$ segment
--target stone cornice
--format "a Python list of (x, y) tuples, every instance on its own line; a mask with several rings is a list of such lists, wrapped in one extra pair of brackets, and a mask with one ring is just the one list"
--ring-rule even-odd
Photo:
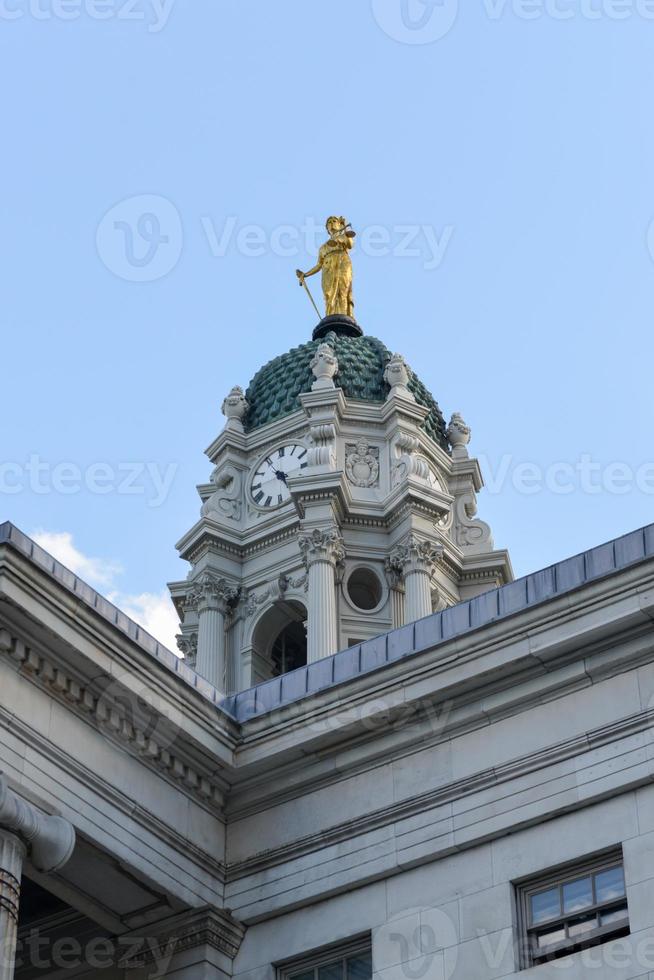
[[(367, 723), (379, 730), (362, 706), (375, 704), (382, 718), (392, 720), (394, 712), (416, 704), (426, 705), (462, 697), (466, 701), (492, 688), (499, 709), (503, 699), (496, 697), (496, 691), (506, 691), (514, 711), (523, 703), (528, 706), (538, 689), (537, 678), (548, 674), (561, 663), (581, 662), (583, 674), (587, 647), (593, 643), (595, 650), (604, 642), (610, 651), (616, 637), (635, 630), (644, 632), (643, 648), (637, 647), (631, 658), (645, 662), (652, 659), (649, 639), (654, 608), (646, 595), (633, 594), (635, 583), (648, 583), (642, 588), (649, 588), (654, 580), (653, 567), (627, 569), (616, 579), (595, 582), (573, 606), (565, 595), (517, 614), (509, 621), (491, 623), (482, 630), (442, 641), (436, 650), (428, 645), (412, 657), (410, 669), (406, 659), (395, 660), (373, 674), (359, 674), (301, 701), (278, 706), (260, 717), (252, 717), (244, 725), (244, 738), (238, 753), (241, 785), (246, 782), (248, 767), (254, 780), (260, 765), (268, 766), (274, 753), (291, 749), (303, 757), (329, 738), (353, 739), (365, 736)], [(523, 690), (519, 683), (524, 676), (531, 677), (535, 683)], [(626, 669), (623, 658), (616, 661), (616, 674)]]
[[(544, 749), (515, 757), (504, 764), (480, 771), (468, 777), (446, 783), (438, 788), (402, 800), (308, 836), (238, 862), (227, 863), (226, 880), (228, 884), (250, 875), (276, 867), (330, 845), (350, 841), (355, 837), (415, 816), (423, 815), (430, 810), (462, 799), (473, 794), (497, 788), (567, 760), (578, 758), (587, 752), (651, 729), (654, 719), (654, 710), (646, 710), (619, 721), (590, 730), (582, 735), (560, 742), (554, 742)], [(258, 811), (253, 808), (235, 809), (229, 814), (234, 820)], [(395, 762), (399, 755), (387, 753), (385, 757)], [(435, 744), (442, 739), (434, 739), (422, 745)], [(317, 782), (312, 788), (319, 788)]]
[(307, 426), (307, 416), (303, 409), (281, 417), (248, 433), (237, 433), (224, 429), (204, 452), (213, 462), (227, 449), (233, 447), (245, 454), (264, 451), (265, 447), (296, 433)]
[[(186, 853), (201, 867), (208, 869), (222, 886), (225, 878), (225, 865), (212, 854), (192, 843), (186, 835), (163, 821), (158, 814), (135, 802), (133, 794), (127, 794), (114, 786), (101, 775), (71, 757), (69, 753), (10, 714), (0, 706), (0, 724), (19, 737), (37, 756), (42, 758), (49, 767), (58, 768), (67, 773), (105, 806), (113, 808), (126, 818), (134, 820), (136, 824), (172, 848)], [(222, 820), (222, 815), (207, 807), (212, 814)]]
[(4, 628), (0, 628), (0, 656), (5, 656), (29, 680), (43, 688), (90, 724), (102, 731), (103, 735), (120, 744), (147, 765), (178, 784), (182, 790), (220, 812), (224, 801), (224, 786), (216, 776), (215, 765), (211, 762), (203, 769), (183, 751), (183, 741), (171, 727), (170, 718), (158, 714), (150, 704), (150, 715), (139, 720), (139, 707), (140, 697), (113, 677), (107, 677), (108, 685), (103, 689), (97, 685), (98, 678), (87, 684), (72, 675), (65, 666), (52, 657), (30, 646)]
[(182, 952), (200, 947), (209, 947), (225, 955), (228, 959), (233, 961), (239, 952), (246, 930), (244, 926), (224, 910), (208, 907), (181, 914), (150, 927), (147, 945), (130, 953), (129, 959), (122, 962), (121, 966), (133, 969), (160, 962)]

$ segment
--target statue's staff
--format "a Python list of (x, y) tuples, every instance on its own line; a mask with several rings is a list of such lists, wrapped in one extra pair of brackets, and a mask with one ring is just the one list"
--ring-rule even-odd
[(300, 286), (303, 286), (320, 320), (321, 318), (321, 314), (306, 283), (304, 275), (302, 271), (298, 269), (296, 273), (298, 277)]

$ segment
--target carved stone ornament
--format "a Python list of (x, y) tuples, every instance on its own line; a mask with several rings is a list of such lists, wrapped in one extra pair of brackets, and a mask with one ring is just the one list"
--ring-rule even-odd
[(208, 517), (225, 518), (236, 521), (240, 521), (242, 514), (242, 474), (232, 464), (228, 463), (215, 469), (210, 477), (217, 490), (204, 502), (201, 510), (202, 516)]
[(404, 397), (413, 398), (408, 388), (408, 383), (411, 377), (412, 373), (401, 354), (396, 353), (391, 358), (386, 367), (384, 374), (384, 379), (391, 389), (388, 396), (390, 398), (396, 395), (400, 395)]
[(276, 601), (284, 598), (289, 589), (296, 589), (306, 588), (307, 582), (307, 573), (292, 577), (282, 573), (260, 593), (249, 592), (241, 599), (241, 607), (246, 619), (255, 614), (260, 607), (267, 603)]
[(310, 367), (314, 376), (316, 379), (312, 385), (312, 390), (330, 389), (335, 387), (333, 379), (338, 371), (338, 361), (331, 346), (326, 343), (321, 343), (310, 363)]
[(404, 565), (400, 556), (392, 553), (385, 559), (385, 572), (388, 585), (391, 590), (400, 591), (404, 592)]
[(336, 528), (315, 528), (310, 532), (301, 534), (298, 541), (307, 569), (312, 565), (318, 562), (326, 562), (335, 567), (345, 559), (345, 550), (342, 537)]
[(142, 969), (162, 962), (169, 962), (172, 956), (197, 948), (208, 947), (226, 955), (230, 960), (234, 960), (239, 952), (245, 933), (245, 927), (230, 915), (228, 911), (207, 907), (181, 914), (166, 923), (166, 930), (157, 932), (154, 927), (148, 940), (135, 940), (129, 954), (120, 963), (121, 967), (131, 970)]
[(243, 431), (243, 421), (249, 409), (249, 405), (245, 397), (243, 390), (240, 386), (234, 386), (224, 400), (222, 404), (222, 411), (227, 419), (227, 428), (239, 431)]
[(345, 447), (345, 468), (348, 479), (355, 486), (362, 488), (370, 488), (379, 485), (379, 458), (380, 452), (378, 447), (371, 447), (365, 438), (360, 438), (356, 444), (347, 443)]
[(456, 544), (463, 549), (473, 548), (478, 551), (491, 551), (493, 547), (493, 540), (490, 527), (486, 522), (474, 519), (477, 513), (477, 505), (475, 492), (471, 489), (466, 492), (457, 495), (455, 503), (455, 519), (454, 524)]
[(310, 426), (308, 441), (310, 445), (307, 457), (308, 467), (327, 466), (333, 469), (336, 467), (336, 454), (335, 449), (336, 429), (332, 423), (321, 423)]
[(467, 447), (470, 441), (471, 435), (471, 429), (465, 422), (460, 413), (456, 412), (452, 415), (446, 434), (446, 436), (452, 448), (454, 458), (467, 458), (468, 454)]
[(429, 477), (429, 466), (426, 460), (417, 454), (420, 447), (420, 439), (406, 432), (400, 432), (394, 441), (393, 450), (397, 461), (392, 465), (391, 482), (393, 489), (411, 476), (416, 476), (427, 481)]
[(193, 632), (188, 634), (180, 634), (176, 636), (176, 640), (178, 648), (183, 655), (185, 663), (194, 669), (197, 658), (197, 654), (198, 632)]
[(426, 572), (431, 575), (443, 554), (443, 546), (439, 543), (420, 539), (412, 532), (405, 540), (391, 551), (386, 563), (387, 571), (391, 570), (399, 572), (405, 576), (414, 572)]
[(240, 593), (239, 589), (227, 582), (224, 578), (216, 576), (209, 572), (204, 572), (192, 583), (186, 598), (186, 605), (199, 611), (206, 606), (213, 606), (219, 609), (223, 614), (227, 614), (238, 599)]

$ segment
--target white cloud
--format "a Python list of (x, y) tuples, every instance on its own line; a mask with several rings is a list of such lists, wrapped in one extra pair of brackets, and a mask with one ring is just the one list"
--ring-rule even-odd
[(170, 650), (177, 653), (176, 636), (179, 632), (179, 620), (168, 592), (164, 589), (159, 593), (150, 593), (146, 592), (139, 595), (131, 595), (118, 592), (110, 594), (108, 598), (128, 616), (133, 619), (160, 642)]
[(31, 536), (35, 542), (82, 579), (95, 588), (171, 651), (177, 652), (175, 637), (179, 628), (178, 619), (171, 599), (166, 589), (158, 593), (145, 592), (138, 594), (123, 593), (119, 588), (117, 580), (123, 572), (123, 566), (117, 561), (87, 556), (76, 547), (71, 532), (54, 532), (38, 529)]
[(32, 538), (44, 549), (73, 572), (94, 587), (100, 589), (111, 586), (123, 570), (121, 565), (116, 562), (86, 556), (75, 547), (71, 532), (50, 532), (39, 529), (32, 534)]

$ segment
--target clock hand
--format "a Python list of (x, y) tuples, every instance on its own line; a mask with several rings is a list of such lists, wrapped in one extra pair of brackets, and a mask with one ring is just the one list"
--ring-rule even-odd
[(276, 478), (285, 484), (286, 484), (287, 480), (287, 475), (284, 471), (276, 470), (275, 472)]

